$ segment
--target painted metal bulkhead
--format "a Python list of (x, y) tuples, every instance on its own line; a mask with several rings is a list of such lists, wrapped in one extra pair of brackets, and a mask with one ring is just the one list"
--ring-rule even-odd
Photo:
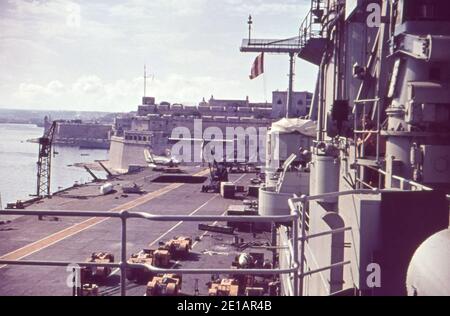
[[(304, 272), (329, 267), (317, 273), (308, 274), (300, 283), (302, 295), (336, 295), (349, 292), (358, 295), (407, 295), (407, 272), (414, 253), (426, 239), (449, 226), (449, 205), (446, 199), (450, 186), (450, 56), (441, 52), (450, 50), (450, 42), (448, 38), (450, 14), (442, 14), (449, 6), (444, 7), (445, 1), (393, 1), (312, 1), (312, 10), (319, 3), (325, 9), (321, 17), (322, 33), (328, 43), (318, 70), (319, 75), (311, 117), (317, 117), (318, 133), (311, 150), (310, 177), (310, 200), (306, 205), (307, 220), (304, 228), (307, 236), (335, 230), (339, 232), (305, 240), (305, 249), (299, 249), (304, 260)], [(348, 194), (340, 197), (312, 198), (317, 195), (348, 191), (373, 188), (372, 194)], [(279, 242), (286, 242), (288, 230), (281, 228)], [(283, 293), (290, 293), (293, 286), (284, 280)], [(380, 23), (374, 25), (370, 20), (377, 12)], [(280, 263), (287, 261), (280, 258)]]

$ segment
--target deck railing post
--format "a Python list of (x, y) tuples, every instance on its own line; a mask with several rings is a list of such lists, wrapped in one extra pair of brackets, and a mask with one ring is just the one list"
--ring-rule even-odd
[(295, 219), (292, 222), (292, 247), (293, 255), (292, 253), (293, 259), (293, 266), (295, 267), (294, 276), (294, 291), (293, 296), (298, 296), (298, 280), (299, 282), (298, 276), (299, 278), (298, 271), (298, 223)]
[(303, 196), (303, 200), (300, 204), (301, 212), (301, 239), (300, 237), (301, 243), (300, 265), (300, 282), (299, 295), (303, 297), (304, 279), (304, 274), (305, 266), (304, 268), (305, 260), (305, 254), (306, 232), (306, 196)]
[(127, 257), (127, 236), (126, 232), (127, 228), (126, 224), (128, 212), (127, 211), (123, 211), (122, 213), (121, 211), (122, 234), (121, 241), (121, 261), (120, 265), (121, 277), (121, 296), (126, 296), (126, 279)]
[(294, 273), (293, 274), (294, 279), (293, 280), (293, 296), (298, 296), (299, 294), (299, 269), (298, 271), (299, 265), (299, 248), (298, 244), (299, 234), (299, 225), (298, 221), (299, 217), (299, 213), (297, 209), (293, 209), (293, 213), (295, 217), (292, 222), (292, 237), (293, 255), (292, 253), (293, 261), (293, 265), (295, 269)]

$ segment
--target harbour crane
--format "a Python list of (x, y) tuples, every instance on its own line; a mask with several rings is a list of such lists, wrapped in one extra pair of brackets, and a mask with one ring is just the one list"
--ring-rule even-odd
[(37, 197), (49, 197), (51, 194), (51, 171), (52, 149), (53, 141), (56, 128), (58, 123), (57, 121), (53, 121), (51, 125), (41, 138), (38, 139), (39, 143), (39, 153), (37, 165)]

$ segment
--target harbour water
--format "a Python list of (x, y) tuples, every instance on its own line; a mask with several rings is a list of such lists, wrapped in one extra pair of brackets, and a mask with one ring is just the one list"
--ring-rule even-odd
[[(0, 124), (0, 191), (2, 206), (5, 207), (6, 203), (29, 199), (31, 194), (36, 194), (37, 169), (36, 166), (39, 144), (27, 142), (27, 140), (41, 137), (43, 133), (43, 128), (33, 125), (11, 124)], [(79, 163), (89, 163), (94, 161), (107, 159), (108, 154), (107, 150), (89, 150), (70, 147), (55, 147), (56, 154), (52, 161), (52, 181), (51, 190), (54, 192), (72, 186), (75, 182), (84, 183), (92, 181), (92, 178), (83, 168), (75, 167), (74, 164)], [(104, 178), (106, 174), (102, 171), (93, 171), (99, 177)]]

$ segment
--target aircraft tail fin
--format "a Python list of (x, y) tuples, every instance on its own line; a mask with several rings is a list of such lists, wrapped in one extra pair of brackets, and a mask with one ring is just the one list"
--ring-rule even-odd
[(151, 153), (148, 149), (145, 149), (144, 151), (144, 155), (147, 162), (148, 163), (154, 163), (154, 159), (152, 154)]

